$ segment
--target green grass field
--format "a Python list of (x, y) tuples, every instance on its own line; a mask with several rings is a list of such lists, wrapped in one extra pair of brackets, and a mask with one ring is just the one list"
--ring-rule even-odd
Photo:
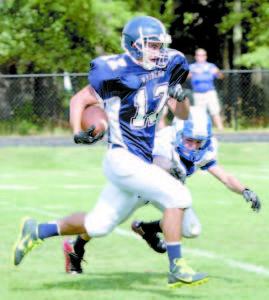
[(184, 299), (210, 300), (269, 299), (269, 221), (268, 190), (267, 186), (269, 177), (269, 144), (256, 144), (220, 144), (219, 161), (225, 169), (238, 177), (242, 182), (256, 191), (263, 203), (262, 209), (259, 214), (252, 212), (241, 196), (231, 192), (207, 173), (201, 172), (190, 178), (187, 184), (193, 194), (193, 205), (203, 225), (202, 236), (193, 240), (183, 240), (183, 255), (193, 268), (210, 274), (211, 278), (207, 284), (190, 288), (185, 287), (172, 291), (167, 289), (168, 256), (155, 253), (140, 239), (136, 238), (130, 231), (130, 223), (134, 218), (149, 220), (161, 217), (160, 213), (150, 206), (142, 208), (136, 212), (132, 218), (107, 237), (94, 240), (87, 247), (86, 259), (88, 263), (84, 265), (84, 274), (80, 276), (67, 275), (64, 270), (64, 256), (62, 250), (63, 237), (51, 238), (28, 255), (19, 267), (14, 267), (11, 262), (11, 249), (18, 236), (20, 224), (23, 217), (28, 216), (34, 218), (40, 222), (52, 220), (73, 212), (88, 211), (92, 208), (106, 180), (102, 173), (101, 164), (105, 149), (101, 147), (39, 148), (34, 147), (0, 148), (0, 199), (1, 257), (0, 261), (1, 277), (1, 299), (10, 300), (78, 299), (82, 300), (97, 299), (137, 300)]

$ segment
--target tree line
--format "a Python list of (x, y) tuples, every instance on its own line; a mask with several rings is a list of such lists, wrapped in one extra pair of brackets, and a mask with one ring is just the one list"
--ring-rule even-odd
[(120, 45), (120, 38), (123, 27), (131, 18), (140, 15), (150, 15), (159, 19), (165, 24), (173, 39), (171, 47), (180, 50), (191, 60), (195, 50), (201, 47), (207, 50), (210, 61), (215, 63), (222, 69), (258, 68), (269, 69), (269, 4), (267, 0), (190, 0), (186, 1), (170, 0), (77, 0), (70, 1), (62, 0), (2, 0), (0, 4), (0, 73), (5, 74), (40, 73), (88, 72), (90, 60), (102, 54), (112, 54), (122, 52)]

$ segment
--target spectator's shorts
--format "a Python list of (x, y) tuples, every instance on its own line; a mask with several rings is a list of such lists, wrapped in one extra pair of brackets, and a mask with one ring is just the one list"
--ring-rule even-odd
[(211, 116), (212, 115), (213, 116), (219, 114), (221, 109), (220, 108), (219, 100), (217, 94), (215, 90), (211, 91), (209, 91), (205, 93), (195, 93), (193, 94), (194, 98), (194, 105), (197, 106), (198, 106), (207, 111), (208, 110)]

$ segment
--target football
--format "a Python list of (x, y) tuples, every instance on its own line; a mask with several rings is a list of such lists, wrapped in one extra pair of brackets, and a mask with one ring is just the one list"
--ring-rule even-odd
[(85, 108), (84, 113), (83, 111), (81, 125), (83, 131), (87, 130), (89, 128), (93, 125), (95, 125), (95, 129), (93, 133), (94, 136), (101, 132), (102, 131), (106, 131), (108, 127), (108, 119), (104, 109), (99, 106), (95, 105), (93, 105)]

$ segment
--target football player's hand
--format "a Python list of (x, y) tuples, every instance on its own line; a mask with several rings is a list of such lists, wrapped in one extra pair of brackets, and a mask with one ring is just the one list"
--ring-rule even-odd
[(95, 131), (95, 126), (93, 125), (85, 131), (81, 131), (75, 134), (74, 137), (74, 142), (77, 144), (93, 144), (100, 140), (104, 137), (105, 133), (106, 132), (102, 131), (96, 135), (94, 137), (93, 135), (94, 129)]
[(169, 171), (170, 175), (171, 175), (175, 178), (182, 182), (182, 184), (185, 184), (186, 176), (187, 175), (183, 173), (179, 168), (176, 167), (174, 168), (169, 169)]
[(181, 102), (184, 101), (187, 96), (187, 93), (183, 90), (181, 85), (179, 84), (176, 85), (168, 88), (168, 93), (170, 97), (174, 98), (177, 102)]
[(259, 212), (259, 211), (261, 207), (261, 203), (258, 197), (255, 192), (250, 190), (247, 188), (245, 188), (242, 193), (244, 198), (247, 202), (252, 202), (251, 209), (253, 209), (253, 211), (255, 211)]

